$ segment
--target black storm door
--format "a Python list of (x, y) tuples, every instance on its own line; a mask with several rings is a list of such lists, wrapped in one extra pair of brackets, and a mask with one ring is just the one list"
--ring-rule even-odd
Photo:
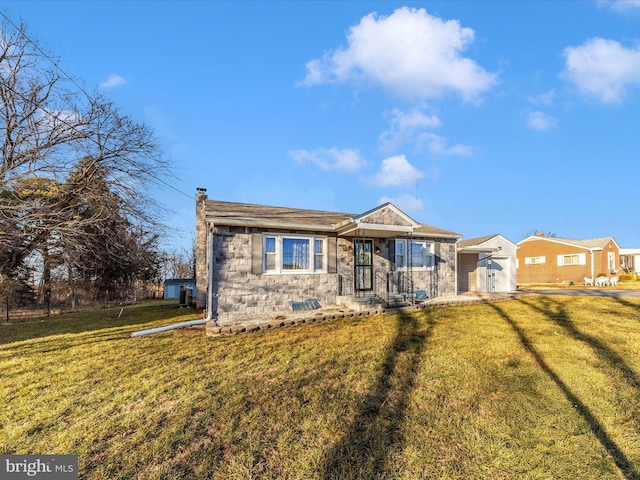
[(354, 239), (354, 266), (355, 288), (357, 292), (373, 290), (373, 242), (369, 239)]

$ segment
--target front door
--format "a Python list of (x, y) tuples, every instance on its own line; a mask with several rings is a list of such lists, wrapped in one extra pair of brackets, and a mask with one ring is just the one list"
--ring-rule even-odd
[(354, 266), (355, 288), (356, 292), (369, 291), (373, 290), (373, 242), (369, 239), (354, 239)]

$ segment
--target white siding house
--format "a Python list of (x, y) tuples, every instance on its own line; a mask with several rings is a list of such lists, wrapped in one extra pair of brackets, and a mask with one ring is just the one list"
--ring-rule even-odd
[(500, 234), (464, 240), (457, 242), (458, 262), (458, 293), (473, 292), (511, 292), (516, 290), (516, 255), (517, 245)]

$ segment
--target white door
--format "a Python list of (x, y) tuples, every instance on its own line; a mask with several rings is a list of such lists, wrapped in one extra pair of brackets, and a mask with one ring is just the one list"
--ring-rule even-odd
[(490, 265), (487, 269), (488, 281), (488, 291), (505, 292), (509, 291), (509, 263), (510, 259), (507, 257), (492, 257)]

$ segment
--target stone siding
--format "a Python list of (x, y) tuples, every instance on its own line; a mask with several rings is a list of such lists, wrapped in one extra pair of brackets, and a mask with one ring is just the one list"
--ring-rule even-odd
[(208, 233), (205, 215), (206, 194), (199, 192), (196, 196), (196, 236), (195, 240), (196, 250), (195, 254), (196, 260), (195, 270), (196, 278), (196, 290), (197, 294), (196, 303), (196, 308), (203, 308), (206, 306), (207, 298), (208, 260)]
[(387, 207), (381, 210), (371, 214), (362, 219), (360, 223), (369, 223), (387, 225), (395, 225), (410, 226), (411, 224), (391, 209)]
[(334, 304), (338, 288), (338, 277), (337, 273), (317, 274), (252, 274), (252, 233), (243, 227), (215, 227), (213, 238), (214, 250), (213, 287), (217, 302), (217, 319), (219, 325), (227, 325), (243, 320), (243, 316), (263, 313), (267, 314), (288, 309), (288, 300), (299, 301), (315, 297), (322, 306)]
[[(288, 310), (288, 300), (299, 301), (315, 297), (322, 306), (334, 305), (339, 291), (339, 276), (343, 279), (346, 287), (353, 289), (353, 242), (352, 238), (329, 237), (330, 242), (336, 241), (337, 273), (315, 274), (270, 274), (252, 273), (252, 235), (262, 232), (254, 228), (219, 226), (214, 228), (212, 235), (213, 247), (213, 287), (214, 303), (211, 308), (217, 313), (217, 325), (230, 325), (243, 321), (246, 317), (264, 313), (266, 319), (275, 312)], [(414, 289), (425, 290), (430, 298), (455, 294), (455, 244), (453, 240), (436, 240), (436, 268), (426, 271), (413, 270)], [(391, 271), (391, 265), (388, 239), (374, 239), (374, 248), (380, 248), (380, 253), (374, 256), (374, 272), (385, 278), (387, 272)], [(342, 293), (352, 294), (353, 290)]]

